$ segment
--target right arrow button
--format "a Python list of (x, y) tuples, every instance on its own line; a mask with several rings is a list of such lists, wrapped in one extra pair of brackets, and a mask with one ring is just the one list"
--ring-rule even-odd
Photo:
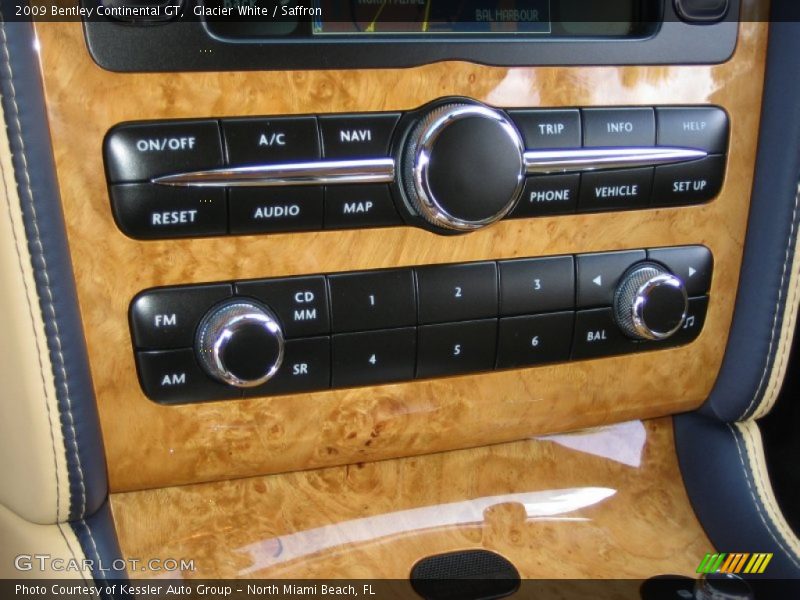
[(647, 253), (648, 259), (662, 264), (674, 274), (683, 280), (689, 296), (700, 296), (706, 294), (710, 287), (713, 268), (713, 258), (709, 249), (704, 246), (699, 245), (695, 246), (689, 246), (649, 249)]

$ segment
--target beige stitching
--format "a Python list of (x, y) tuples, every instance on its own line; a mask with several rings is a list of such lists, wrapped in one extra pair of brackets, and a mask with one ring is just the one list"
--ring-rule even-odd
[[(97, 557), (98, 563), (100, 562), (100, 554), (92, 531), (90, 527), (85, 519), (81, 519), (80, 523), (84, 526), (88, 534), (96, 557)], [(105, 580), (107, 579), (102, 571), (98, 569), (98, 572), (102, 574), (102, 579)]]
[[(752, 450), (757, 451), (758, 447), (752, 437), (752, 427), (758, 427), (755, 423), (751, 421), (744, 423), (737, 423), (733, 425), (741, 432), (749, 462), (746, 465), (742, 453), (739, 438), (734, 431), (734, 438), (741, 463), (743, 467), (748, 488), (762, 522), (775, 542), (784, 552), (796, 568), (800, 568), (797, 550), (797, 538), (780, 515), (782, 515), (770, 486), (764, 486), (763, 474), (758, 457), (754, 459), (749, 450), (747, 440), (750, 439)], [(788, 549), (776, 536), (766, 519), (767, 518), (788, 545)], [(750, 482), (750, 476), (754, 476), (755, 491)], [(762, 508), (762, 502), (768, 513), (766, 516)], [(732, 426), (727, 426), (733, 430)]]
[(81, 491), (81, 503), (79, 515), (83, 517), (86, 507), (86, 490), (84, 480), (84, 476), (77, 444), (77, 437), (72, 410), (72, 405), (59, 330), (54, 307), (54, 299), (50, 285), (47, 265), (38, 225), (38, 219), (32, 193), (28, 163), (23, 139), (21, 135), (21, 126), (14, 82), (14, 76), (7, 44), (3, 15), (0, 10), (0, 17), (6, 66), (9, 74), (10, 98), (14, 108), (14, 119), (16, 123), (17, 131), (16, 136), (20, 145), (20, 155), (22, 160), (25, 185), (32, 213), (32, 219), (34, 230), (34, 241), (37, 245), (43, 268), (44, 287), (49, 299), (44, 303), (47, 307), (54, 330), (56, 345), (56, 353), (59, 359), (58, 369), (61, 373), (63, 382), (70, 430), (72, 434), (72, 443), (79, 474), (79, 483)]
[[(791, 289), (791, 294), (784, 308), (784, 322), (781, 333), (781, 338), (779, 342), (780, 356), (777, 362), (777, 367), (773, 365), (772, 373), (764, 397), (751, 418), (757, 419), (763, 417), (772, 409), (778, 398), (785, 373), (792, 346), (797, 318), (798, 291), (800, 290), (800, 260), (798, 260), (798, 247), (796, 243), (790, 285), (793, 279), (795, 284)], [(800, 186), (799, 184), (795, 202), (800, 198)]]
[(790, 262), (790, 252), (792, 248), (792, 242), (795, 226), (795, 219), (800, 198), (800, 193), (796, 193), (794, 206), (792, 214), (790, 229), (783, 267), (774, 314), (773, 322), (768, 350), (763, 371), (757, 389), (745, 411), (741, 414), (739, 418), (746, 416), (757, 401), (767, 377), (768, 372), (770, 372), (770, 358), (774, 344), (777, 327), (780, 313), (779, 309), (783, 293), (783, 289), (788, 266)]
[[(73, 559), (77, 561), (77, 558), (71, 543), (69, 542), (68, 537), (65, 533), (62, 527), (62, 523), (55, 523), (64, 541), (68, 548)], [(89, 583), (84, 573), (84, 569), (80, 569), (81, 577), (85, 583)]]
[[(43, 354), (39, 342), (38, 336), (35, 335), (36, 326), (31, 299), (31, 292), (26, 279), (23, 263), (21, 245), (16, 229), (13, 217), (9, 189), (6, 178), (6, 172), (1, 160), (0, 167), (11, 229), (14, 239), (15, 247), (31, 323), (34, 341), (37, 351), (37, 358), (48, 420), (54, 465), (56, 492), (56, 522), (61, 520), (60, 484), (58, 474), (58, 461), (57, 461), (53, 419), (46, 382), (44, 365), (42, 359)], [(5, 23), (2, 17), (2, 12), (0, 9), (0, 33), (6, 57), (8, 60), (7, 41), (5, 30)]]

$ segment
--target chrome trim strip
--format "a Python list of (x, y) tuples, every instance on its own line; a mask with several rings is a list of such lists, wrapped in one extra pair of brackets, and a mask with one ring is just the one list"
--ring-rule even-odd
[(524, 154), (527, 175), (592, 171), (596, 170), (652, 166), (697, 160), (706, 157), (709, 153), (697, 149), (673, 147), (622, 147), (618, 148), (591, 148), (556, 150), (527, 150)]
[(319, 185), (365, 183), (392, 183), (395, 178), (395, 161), (391, 158), (378, 158), (380, 159), (326, 160), (296, 163), (268, 164), (221, 168), (166, 175), (153, 178), (150, 182), (162, 185), (192, 187), (233, 187)]

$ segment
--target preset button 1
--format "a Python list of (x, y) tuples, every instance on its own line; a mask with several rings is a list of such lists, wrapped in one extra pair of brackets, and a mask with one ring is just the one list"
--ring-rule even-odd
[(327, 293), (324, 276), (309, 276), (236, 283), (236, 291), (238, 295), (248, 296), (258, 299), (272, 309), (280, 320), (284, 335), (288, 338), (323, 334), (330, 332), (330, 326)]
[(332, 328), (334, 332), (347, 332), (363, 330), (411, 326), (416, 324), (416, 298), (412, 271), (408, 269), (395, 269), (382, 271), (328, 275), (332, 307)]

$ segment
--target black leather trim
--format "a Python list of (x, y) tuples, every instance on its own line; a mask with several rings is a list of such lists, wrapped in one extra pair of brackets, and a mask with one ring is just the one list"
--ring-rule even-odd
[[(78, 306), (53, 160), (33, 28), (30, 23), (18, 22), (13, 23), (1, 22), (0, 27), (0, 88), (23, 217), (48, 344), (49, 358), (53, 368), (62, 430), (65, 441), (70, 487), (70, 520), (81, 519), (98, 511), (105, 500), (108, 490), (104, 453)], [(1, 3), (3, 14), (12, 8), (5, 0)]]
[(739, 420), (751, 416), (760, 403), (767, 388), (778, 348), (800, 216), (798, 208), (798, 175), (800, 171), (800, 46), (800, 23), (784, 18), (784, 12), (793, 8), (794, 0), (775, 0), (769, 34), (768, 59), (763, 101), (758, 155), (744, 255), (734, 316), (723, 363), (713, 391), (700, 411), (724, 421)]
[(756, 489), (744, 441), (735, 426), (697, 414), (687, 414), (674, 417), (674, 431), (679, 463), (693, 507), (708, 536), (717, 551), (724, 552), (771, 552), (775, 555), (763, 575), (745, 576), (749, 579), (795, 579), (791, 587), (792, 595), (787, 597), (800, 597), (800, 561), (786, 545), (780, 533), (770, 518)]
[[(93, 579), (99, 583), (117, 580), (127, 580), (128, 576), (125, 562), (118, 541), (114, 522), (108, 500), (101, 505), (101, 506), (92, 516), (71, 522), (70, 524), (84, 551), (87, 559), (91, 561)], [(118, 595), (114, 598), (126, 597)]]

